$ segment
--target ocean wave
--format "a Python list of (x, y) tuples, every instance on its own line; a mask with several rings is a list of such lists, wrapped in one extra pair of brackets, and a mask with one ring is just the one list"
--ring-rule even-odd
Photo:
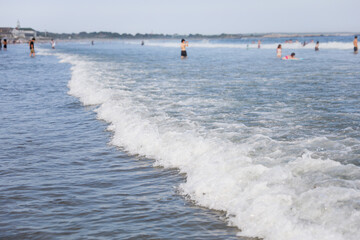
[[(306, 146), (320, 144), (336, 145), (340, 149), (347, 150), (328, 138), (315, 138), (300, 140), (296, 142), (280, 142), (261, 134), (254, 135), (240, 143), (233, 142), (220, 134), (203, 134), (195, 124), (180, 124), (165, 113), (156, 114), (145, 104), (138, 102), (136, 93), (120, 86), (110, 87), (112, 81), (133, 81), (124, 75), (107, 77), (106, 73), (111, 63), (99, 63), (83, 56), (58, 53), (57, 56), (64, 62), (72, 64), (72, 75), (68, 85), (70, 94), (80, 99), (84, 105), (98, 105), (96, 110), (98, 118), (107, 121), (109, 125), (108, 129), (114, 132), (111, 143), (122, 148), (130, 154), (142, 155), (155, 160), (155, 165), (170, 168), (177, 168), (186, 175), (186, 181), (179, 186), (179, 191), (200, 205), (212, 209), (226, 211), (229, 223), (241, 229), (240, 236), (260, 237), (271, 240), (323, 239), (330, 240), (355, 240), (359, 239), (360, 215), (360, 168), (350, 164), (345, 165), (327, 158), (317, 157), (314, 151), (307, 150)], [(200, 43), (192, 46), (212, 47), (227, 46), (245, 47), (241, 45), (221, 45)], [(176, 47), (173, 43), (155, 43), (151, 46)], [(258, 156), (262, 148), (267, 152), (266, 156)], [(276, 45), (264, 44), (270, 48)], [(131, 71), (124, 67), (123, 72)]]

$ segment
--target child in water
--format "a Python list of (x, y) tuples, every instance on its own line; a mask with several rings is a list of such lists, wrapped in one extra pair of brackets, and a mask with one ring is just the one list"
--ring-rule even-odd
[(4, 39), (3, 42), (3, 46), (5, 52), (7, 49), (7, 39)]
[(354, 38), (353, 44), (354, 46), (354, 53), (358, 53), (358, 40), (356, 35)]
[(184, 41), (186, 40), (184, 39), (181, 40), (181, 46), (180, 44), (181, 48), (181, 59), (183, 59), (187, 58), (186, 46), (187, 48), (188, 46), (188, 41)]
[(279, 58), (281, 58), (282, 54), (282, 47), (280, 43), (277, 48), (277, 52), (276, 50), (277, 56)]
[(289, 55), (282, 58), (284, 60), (298, 60), (298, 58), (295, 58), (295, 53), (291, 53), (290, 57)]
[(30, 53), (30, 57), (35, 57), (35, 51), (34, 46), (35, 38), (32, 38), (29, 42)]
[(318, 40), (315, 47), (315, 51), (319, 51), (319, 42)]

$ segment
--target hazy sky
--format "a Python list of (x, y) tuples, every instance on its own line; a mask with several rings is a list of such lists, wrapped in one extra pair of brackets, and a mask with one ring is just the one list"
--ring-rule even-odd
[(186, 0), (180, 1), (166, 0), (58, 0), (0, 0), (0, 27), (15, 27), (18, 19), (22, 27), (31, 27), (39, 31), (62, 32), (67, 33), (85, 31), (107, 31), (123, 33), (156, 33), (181, 34), (200, 33), (204, 34), (274, 32), (330, 32), (341, 31), (360, 32), (360, 0), (234, 0)]

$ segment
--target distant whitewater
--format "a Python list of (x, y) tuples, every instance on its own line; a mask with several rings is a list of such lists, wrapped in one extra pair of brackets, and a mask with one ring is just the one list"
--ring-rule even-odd
[[(286, 38), (266, 38), (264, 39), (260, 38), (261, 42), (260, 46), (264, 49), (276, 49), (278, 44), (282, 44), (283, 49), (314, 49), (317, 41), (320, 41), (320, 49), (333, 49), (346, 50), (353, 49), (352, 38), (350, 37), (305, 37), (301, 38), (294, 39)], [(206, 39), (202, 40), (193, 40), (191, 43), (191, 47), (196, 48), (232, 48), (249, 49), (258, 48), (258, 39), (245, 38), (243, 39), (220, 39), (210, 40)], [(179, 48), (179, 40), (147, 40), (146, 45), (152, 46), (174, 48)], [(128, 44), (139, 44), (138, 41), (131, 40), (125, 42)]]
[[(257, 43), (253, 43), (251, 42), (246, 44), (244, 43), (235, 44), (227, 43), (210, 43), (206, 41), (204, 42), (199, 42), (191, 44), (191, 47), (202, 48), (239, 48), (243, 49), (252, 48), (258, 48)], [(350, 42), (346, 43), (336, 42), (328, 42), (324, 43), (321, 43), (321, 49), (340, 49), (347, 50), (353, 48), (353, 44)], [(304, 46), (302, 42), (295, 42), (293, 43), (283, 43), (282, 46), (285, 49), (315, 49), (315, 42), (308, 43)], [(169, 47), (178, 48), (179, 43), (173, 42), (150, 41), (146, 44), (150, 46)], [(274, 49), (279, 45), (276, 43), (262, 43), (260, 48), (269, 49)], [(134, 43), (133, 41), (128, 43)]]
[(68, 85), (70, 94), (79, 98), (84, 105), (95, 105), (98, 118), (109, 123), (108, 130), (113, 132), (111, 143), (131, 154), (154, 159), (155, 165), (167, 168), (176, 168), (186, 175), (186, 181), (178, 186), (180, 192), (197, 204), (212, 209), (226, 211), (228, 223), (239, 228), (239, 235), (275, 240), (356, 240), (360, 238), (360, 72), (359, 67), (360, 57), (351, 53), (351, 42), (340, 39), (323, 39), (320, 43), (320, 52), (313, 51), (314, 43), (302, 47), (300, 43), (284, 44), (283, 55), (295, 48), (297, 56), (304, 57), (303, 61), (286, 62), (276, 58), (275, 51), (278, 41), (262, 43), (260, 50), (246, 51), (247, 45), (252, 43), (219, 40), (215, 42), (201, 41), (190, 42), (188, 50), (189, 59), (180, 61), (179, 41), (147, 41), (143, 47), (137, 42), (116, 42), (109, 44), (98, 43), (93, 47), (68, 44), (56, 54), (62, 61), (72, 65), (72, 75)]

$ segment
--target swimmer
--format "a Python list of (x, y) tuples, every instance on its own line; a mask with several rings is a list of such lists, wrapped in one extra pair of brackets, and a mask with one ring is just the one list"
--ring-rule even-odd
[(34, 46), (35, 38), (32, 38), (29, 42), (30, 53), (30, 57), (35, 57), (35, 51)]
[(261, 46), (261, 42), (262, 41), (258, 40), (258, 48), (262, 47)]
[(353, 43), (354, 45), (354, 53), (358, 53), (358, 43), (357, 36), (355, 36), (354, 39)]
[(7, 49), (7, 41), (5, 38), (3, 41), (3, 46), (5, 52)]
[(56, 45), (55, 41), (52, 39), (51, 38), (51, 43), (52, 49), (55, 49), (55, 45)]
[(281, 58), (282, 54), (282, 48), (281, 44), (279, 44), (276, 51), (278, 59), (279, 58)]
[(318, 40), (315, 47), (315, 51), (319, 51), (319, 42)]
[(185, 39), (182, 39), (181, 42), (181, 59), (187, 58), (186, 46), (187, 48), (188, 46), (188, 41), (185, 41)]
[(281, 59), (285, 60), (298, 60), (298, 58), (295, 58), (295, 53), (291, 53), (291, 55), (286, 56)]

